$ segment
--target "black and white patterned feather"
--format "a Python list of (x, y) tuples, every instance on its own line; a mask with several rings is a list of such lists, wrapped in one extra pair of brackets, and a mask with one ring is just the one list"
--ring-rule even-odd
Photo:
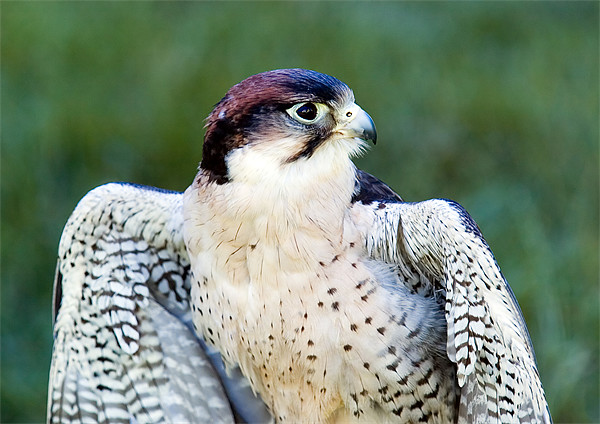
[(264, 420), (268, 416), (261, 402), (256, 400), (237, 370), (228, 378), (218, 355), (206, 351), (203, 342), (196, 337), (191, 326), (189, 302), (189, 263), (182, 237), (181, 193), (128, 184), (113, 183), (94, 189), (82, 199), (66, 224), (60, 243), (55, 288), (55, 338), (50, 375), (48, 402), (48, 423), (77, 422), (234, 422), (234, 413), (239, 418)]
[[(200, 421), (233, 422), (232, 402), (244, 417), (264, 421), (271, 419), (262, 405), (248, 396), (247, 382), (239, 375), (229, 385), (241, 384), (243, 394), (236, 397), (233, 388), (223, 389), (223, 374), (217, 353), (210, 360), (203, 344), (190, 328), (189, 303), (189, 264), (182, 236), (181, 194), (127, 184), (108, 184), (92, 191), (82, 199), (66, 225), (60, 244), (55, 291), (55, 340), (50, 377), (48, 422), (196, 422)], [(350, 213), (364, 237), (366, 248), (371, 258), (393, 264), (412, 292), (439, 298), (447, 319), (448, 330), (447, 353), (455, 364), (459, 390), (458, 423), (551, 422), (536, 366), (532, 346), (518, 305), (478, 227), (462, 207), (455, 202), (439, 199), (418, 203), (403, 203), (391, 189), (369, 174), (358, 170), (357, 189)]]
[(404, 281), (412, 281), (410, 288), (416, 292), (439, 298), (444, 308), (447, 324), (447, 355), (455, 365), (459, 391), (458, 423), (550, 423), (551, 419), (538, 373), (533, 349), (520, 308), (512, 291), (502, 274), (489, 247), (476, 224), (467, 212), (456, 202), (444, 199), (437, 199), (416, 203), (406, 203), (392, 197), (388, 186), (371, 176), (367, 178), (364, 172), (358, 171), (357, 188), (351, 213), (358, 228), (362, 231), (368, 253), (374, 258), (393, 264)]

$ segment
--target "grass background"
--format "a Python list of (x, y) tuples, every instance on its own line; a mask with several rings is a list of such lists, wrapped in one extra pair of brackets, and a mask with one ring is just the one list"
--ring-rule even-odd
[(43, 420), (52, 341), (51, 294), (57, 246), (62, 227), (76, 203), (90, 188), (117, 179), (183, 191), (191, 181), (200, 158), (204, 118), (231, 85), (256, 72), (283, 67), (307, 67), (336, 76), (353, 87), (358, 102), (375, 119), (380, 137), (376, 148), (356, 162), (388, 183), (408, 201), (435, 197), (451, 198), (463, 204), (479, 224), (522, 307), (536, 350), (540, 373), (555, 422), (599, 422), (599, 299), (598, 280), (599, 2), (485, 2), (431, 3), (293, 2), (285, 3), (139, 2), (1, 2), (1, 284), (1, 422), (38, 422)]

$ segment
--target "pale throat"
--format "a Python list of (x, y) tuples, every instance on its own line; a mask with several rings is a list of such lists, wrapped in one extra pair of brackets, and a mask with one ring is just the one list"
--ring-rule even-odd
[(344, 141), (336, 141), (321, 147), (309, 158), (302, 158), (287, 164), (282, 158), (291, 156), (295, 153), (292, 143), (284, 139), (273, 145), (265, 146), (255, 145), (235, 151), (228, 158), (230, 181), (222, 186), (213, 185), (209, 190), (214, 190), (210, 204), (216, 213), (211, 214), (219, 220), (222, 228), (235, 229), (235, 234), (217, 234), (218, 242), (241, 248), (249, 246), (266, 254), (276, 249), (278, 255), (288, 256), (286, 263), (295, 263), (294, 257), (317, 261), (327, 250), (343, 249), (343, 224), (354, 190), (356, 169), (349, 156), (348, 147)]

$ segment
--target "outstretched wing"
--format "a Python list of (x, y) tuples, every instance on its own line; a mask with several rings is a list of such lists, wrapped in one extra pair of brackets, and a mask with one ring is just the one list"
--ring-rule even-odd
[(264, 420), (264, 407), (251, 393), (247, 383), (236, 374), (230, 378), (226, 377), (219, 355), (208, 354), (202, 341), (196, 337), (192, 328), (189, 306), (189, 263), (182, 237), (181, 193), (128, 184), (114, 183), (95, 188), (82, 199), (69, 219), (61, 237), (55, 285), (55, 305), (54, 344), (50, 374), (48, 401), (48, 421), (53, 423), (74, 422), (234, 422), (234, 416), (227, 396), (249, 408), (239, 410), (245, 419)]
[[(416, 203), (404, 203), (390, 196), (386, 184), (359, 170), (357, 188), (351, 215), (363, 233), (367, 250), (372, 257), (395, 265), (406, 281), (412, 282), (411, 289), (427, 296), (436, 296), (445, 307), (447, 326), (447, 354), (455, 364), (460, 393), (459, 422), (472, 423), (552, 422), (541, 384), (529, 335), (518, 304), (508, 284), (501, 273), (492, 253), (474, 221), (460, 205), (452, 201), (437, 199)], [(387, 193), (384, 198), (371, 193)]]

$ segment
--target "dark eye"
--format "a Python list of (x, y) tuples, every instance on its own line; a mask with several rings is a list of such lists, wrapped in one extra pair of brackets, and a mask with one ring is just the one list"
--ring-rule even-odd
[(301, 123), (305, 125), (309, 125), (313, 124), (318, 121), (327, 114), (328, 108), (327, 106), (321, 103), (304, 102), (302, 103), (298, 103), (294, 105), (285, 111), (292, 117), (292, 118)]
[(317, 116), (318, 110), (316, 105), (312, 103), (308, 102), (309, 103), (305, 103), (298, 108), (296, 110), (296, 114), (301, 118), (305, 120), (310, 121), (314, 120)]

